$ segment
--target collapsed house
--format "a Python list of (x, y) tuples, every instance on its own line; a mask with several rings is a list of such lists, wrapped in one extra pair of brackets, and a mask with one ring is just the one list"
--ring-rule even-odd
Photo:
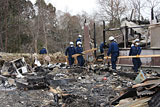
[[(119, 28), (106, 28), (105, 23), (104, 21), (103, 24), (103, 40), (104, 44), (107, 44), (106, 35), (108, 35), (108, 32), (118, 31), (122, 32), (120, 34), (115, 37), (119, 45), (120, 49), (120, 56), (127, 56), (129, 55), (129, 51), (132, 43), (135, 39), (139, 39), (140, 41), (140, 45), (142, 48), (141, 56), (142, 55), (160, 55), (160, 50), (159, 52), (160, 46), (159, 39), (160, 27), (159, 18), (160, 17), (156, 16), (156, 21), (152, 19), (151, 22), (151, 24), (149, 21), (145, 20), (139, 21), (140, 20), (123, 19), (121, 23), (121, 27)], [(150, 57), (146, 58), (141, 58), (142, 63), (142, 67), (145, 68), (153, 67), (158, 68), (160, 67), (160, 63), (159, 62), (160, 58), (158, 57)], [(126, 59), (119, 59), (118, 64), (121, 66), (125, 67), (129, 67), (133, 64), (132, 63), (130, 58)], [(107, 53), (107, 48), (105, 50)]]

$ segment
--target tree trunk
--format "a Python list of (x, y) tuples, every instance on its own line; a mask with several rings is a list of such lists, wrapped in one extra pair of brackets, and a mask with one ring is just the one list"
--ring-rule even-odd
[(7, 20), (8, 8), (8, 0), (6, 0), (6, 6), (5, 19), (5, 52), (7, 52), (7, 48), (8, 40), (8, 25)]
[(2, 36), (0, 32), (0, 37), (1, 47), (1, 51), (5, 50), (4, 49), (3, 45)]

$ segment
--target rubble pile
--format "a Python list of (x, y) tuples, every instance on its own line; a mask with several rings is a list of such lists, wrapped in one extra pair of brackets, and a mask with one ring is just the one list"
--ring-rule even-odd
[[(39, 60), (41, 62), (43, 62), (46, 55), (35, 54), (23, 53), (4, 53), (0, 52), (0, 59), (1, 57), (0, 61), (0, 65), (3, 65), (4, 61), (10, 61), (18, 59), (24, 57), (26, 62), (28, 63), (26, 64), (32, 64), (32, 63), (34, 60), (35, 55)], [(53, 54), (49, 54), (46, 56), (49, 56), (52, 63), (55, 63), (60, 62), (58, 63), (62, 62), (65, 62), (65, 55), (61, 52), (57, 52)]]
[[(132, 102), (132, 104), (137, 104), (137, 102), (148, 105), (153, 105), (156, 99), (160, 94), (156, 95), (159, 89), (159, 77), (158, 79), (159, 73), (148, 70), (144, 71), (148, 78), (141, 82), (135, 84), (135, 79), (137, 74), (129, 70), (125, 71), (119, 70), (116, 72), (109, 70), (108, 65), (96, 64), (89, 65), (85, 67), (80, 67), (76, 66), (70, 67), (64, 63), (58, 63), (46, 65), (36, 66), (35, 65), (31, 67), (25, 62), (24, 58), (20, 58), (12, 61), (7, 61), (3, 64), (0, 77), (0, 106), (17, 107), (22, 107), (26, 106), (35, 107), (51, 107), (55, 106), (60, 107), (83, 107), (81, 106), (88, 107), (104, 107), (115, 106), (115, 105), (119, 106), (123, 106), (129, 104), (126, 102)], [(154, 105), (158, 105), (158, 101), (157, 103)]]
[(115, 105), (119, 107), (149, 107), (147, 106), (152, 107), (159, 107), (159, 105), (160, 105), (158, 96), (159, 96), (160, 85), (158, 84), (160, 84), (160, 80), (159, 75), (157, 72), (149, 70), (145, 70), (146, 74), (148, 77), (141, 81), (138, 81), (140, 83), (137, 83), (137, 78), (138, 79), (142, 78), (143, 76), (144, 75), (140, 72), (138, 76), (137, 75), (135, 82), (134, 80), (134, 84), (130, 87), (127, 88), (122, 91), (123, 94), (118, 97), (117, 97), (112, 101), (110, 105)]

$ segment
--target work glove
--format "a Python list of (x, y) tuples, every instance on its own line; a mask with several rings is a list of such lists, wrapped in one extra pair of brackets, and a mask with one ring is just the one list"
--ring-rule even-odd
[(81, 53), (81, 55), (86, 55), (83, 53)]
[(139, 57), (141, 55), (136, 55), (136, 57)]
[(106, 58), (107, 60), (109, 56), (106, 56)]

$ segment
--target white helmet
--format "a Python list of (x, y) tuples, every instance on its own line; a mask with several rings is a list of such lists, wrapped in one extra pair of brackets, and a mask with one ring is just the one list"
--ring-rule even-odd
[(139, 42), (139, 39), (136, 39), (133, 41), (138, 42)]
[(82, 35), (77, 36), (80, 38), (82, 38)]
[(114, 39), (113, 35), (112, 37), (111, 35), (109, 38), (109, 41), (113, 41)]
[(75, 43), (71, 42), (70, 41), (70, 45), (73, 45)]
[(79, 41), (78, 40), (77, 45), (78, 45), (83, 43)]

